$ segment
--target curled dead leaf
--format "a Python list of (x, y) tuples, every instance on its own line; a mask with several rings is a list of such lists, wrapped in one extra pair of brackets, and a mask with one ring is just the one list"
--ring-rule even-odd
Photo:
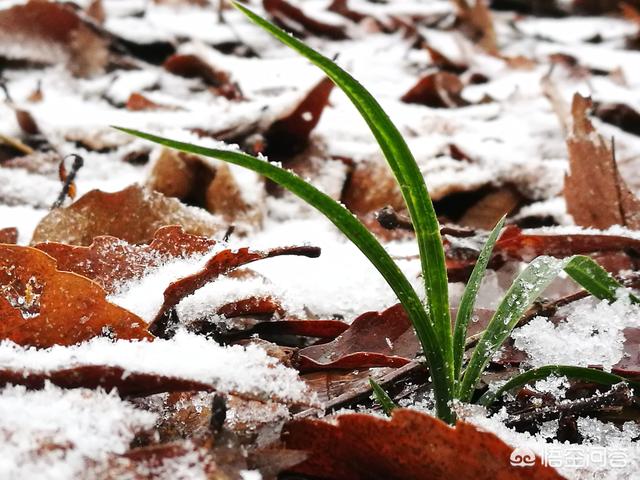
[(436, 72), (424, 76), (406, 93), (401, 98), (402, 102), (420, 104), (435, 108), (455, 108), (469, 105), (469, 102), (462, 98), (461, 94), (464, 86), (458, 76), (452, 73), (446, 72)]
[(310, 90), (302, 100), (290, 113), (280, 118), (270, 126), (264, 135), (266, 142), (266, 152), (268, 156), (283, 157), (289, 157), (301, 151), (307, 147), (310, 134), (318, 123), (325, 108), (329, 103), (329, 98), (334, 86), (333, 82), (328, 78), (324, 78)]

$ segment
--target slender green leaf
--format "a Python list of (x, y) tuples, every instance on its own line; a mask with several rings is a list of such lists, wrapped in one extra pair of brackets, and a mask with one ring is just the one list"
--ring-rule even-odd
[(469, 402), (479, 379), (487, 364), (503, 343), (515, 326), (523, 314), (540, 294), (560, 272), (568, 261), (546, 256), (540, 256), (535, 259), (520, 273), (503, 298), (476, 347), (466, 369), (460, 386), (459, 397), (462, 401)]
[(343, 206), (293, 173), (265, 161), (237, 151), (206, 148), (157, 136), (126, 128), (113, 127), (123, 132), (175, 149), (194, 154), (217, 159), (253, 170), (287, 189), (321, 212), (359, 248), (382, 275), (398, 297), (412, 322), (422, 346), (428, 362), (436, 394), (438, 416), (448, 422), (453, 422), (453, 414), (450, 407), (451, 393), (449, 386), (448, 368), (443, 357), (438, 343), (439, 339), (431, 323), (427, 321), (424, 307), (410, 283), (396, 264), (374, 236), (368, 231), (356, 217)]
[(532, 381), (544, 379), (551, 375), (567, 377), (605, 385), (613, 385), (622, 382), (627, 382), (635, 389), (640, 389), (640, 383), (627, 380), (623, 377), (613, 374), (594, 369), (584, 367), (557, 365), (549, 365), (529, 370), (514, 377), (496, 390), (491, 389), (481, 396), (478, 403), (485, 406), (489, 406), (506, 392), (515, 388), (521, 387)]
[(464, 353), (465, 341), (469, 322), (472, 315), (478, 291), (488, 263), (495, 244), (505, 222), (506, 216), (503, 216), (491, 232), (478, 258), (461, 298), (456, 317), (453, 342), (454, 354), (454, 374), (456, 379), (459, 379), (460, 371)]
[(375, 99), (359, 82), (329, 59), (314, 50), (237, 2), (233, 2), (234, 6), (244, 13), (249, 19), (272, 35), (277, 39), (302, 55), (325, 72), (328, 77), (347, 95), (369, 126), (397, 180), (408, 209), (415, 231), (419, 248), (428, 306), (428, 319), (432, 322), (440, 340), (439, 347), (448, 369), (447, 375), (450, 386), (447, 395), (453, 395), (453, 354), (450, 312), (448, 301), (448, 286), (445, 259), (438, 221), (422, 173), (404, 139), (394, 124)]
[[(603, 300), (614, 301), (620, 288), (625, 288), (595, 261), (589, 257), (580, 255), (576, 255), (570, 259), (564, 269), (573, 279), (595, 297)], [(634, 303), (640, 303), (640, 300), (634, 294), (629, 293), (630, 300)]]
[(393, 409), (398, 407), (397, 406), (386, 392), (373, 378), (369, 378), (369, 382), (376, 400), (383, 410), (387, 416), (390, 416)]

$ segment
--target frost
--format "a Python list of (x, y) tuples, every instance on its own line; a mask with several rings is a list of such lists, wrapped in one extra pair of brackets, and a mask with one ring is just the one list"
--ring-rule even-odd
[(584, 366), (601, 365), (607, 371), (622, 358), (624, 338), (623, 330), (626, 326), (640, 326), (640, 307), (632, 304), (627, 296), (623, 296), (614, 302), (585, 300), (563, 309), (557, 313), (561, 316), (566, 315), (566, 319), (562, 320), (556, 325), (545, 317), (536, 317), (527, 324), (512, 333), (516, 348), (523, 350), (528, 354), (528, 363), (534, 367), (552, 364), (564, 364)]
[(40, 350), (20, 347), (11, 342), (5, 341), (0, 343), (0, 368), (43, 372), (83, 365), (100, 365), (120, 367), (127, 371), (187, 379), (205, 383), (222, 392), (232, 392), (266, 398), (276, 398), (293, 402), (304, 402), (310, 400), (306, 385), (299, 379), (297, 371), (281, 365), (258, 346), (221, 346), (203, 337), (180, 332), (171, 340), (156, 339), (152, 342), (119, 341), (113, 342), (104, 338), (99, 338), (71, 347), (56, 346)]
[(84, 470), (96, 462), (104, 462), (110, 454), (121, 454), (127, 451), (136, 431), (153, 427), (156, 418), (154, 414), (136, 408), (114, 394), (82, 389), (62, 390), (48, 384), (42, 391), (27, 391), (24, 387), (16, 386), (5, 387), (0, 393), (0, 477), (59, 480), (82, 477)]

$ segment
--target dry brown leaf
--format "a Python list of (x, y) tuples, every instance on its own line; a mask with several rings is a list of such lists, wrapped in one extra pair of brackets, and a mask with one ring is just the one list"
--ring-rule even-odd
[(101, 72), (108, 61), (108, 42), (85, 22), (69, 4), (33, 0), (24, 5), (18, 5), (0, 12), (0, 53), (10, 58), (16, 58), (47, 63), (66, 62), (71, 72), (78, 76), (85, 77)]
[(202, 162), (198, 156), (163, 148), (153, 164), (147, 183), (150, 188), (169, 197), (174, 197), (184, 200), (189, 200), (193, 203), (204, 205), (205, 193), (215, 173), (214, 169)]
[(125, 106), (127, 110), (134, 111), (142, 111), (165, 110), (178, 110), (179, 108), (174, 106), (162, 105), (152, 101), (140, 93), (134, 92), (129, 97), (127, 101)]
[(261, 225), (263, 217), (263, 210), (257, 205), (248, 203), (245, 199), (235, 177), (232, 172), (230, 167), (225, 163), (221, 163), (216, 167), (215, 175), (208, 187), (206, 191), (205, 206), (210, 212), (221, 215), (225, 221), (230, 223), (241, 222), (245, 222), (251, 225)]
[[(215, 165), (197, 156), (171, 150), (163, 149), (154, 164), (147, 183), (150, 188), (167, 196), (179, 198), (189, 203), (201, 206), (212, 213), (219, 214), (226, 222), (257, 226), (261, 224), (264, 212), (264, 202), (247, 202), (244, 197), (240, 186), (232, 170), (227, 164), (220, 162)], [(257, 182), (262, 182), (261, 178), (257, 177)], [(267, 193), (262, 191), (262, 196)]]
[(503, 215), (510, 214), (521, 205), (523, 198), (515, 188), (505, 186), (490, 192), (468, 208), (460, 219), (456, 223), (460, 225), (477, 229), (491, 230), (497, 223)]
[(90, 246), (76, 246), (52, 242), (38, 244), (34, 246), (57, 260), (58, 270), (76, 273), (97, 282), (110, 294), (115, 293), (123, 283), (143, 276), (146, 270), (172, 258), (181, 257), (198, 253), (204, 254), (216, 245), (216, 240), (185, 233), (181, 226), (167, 226), (159, 229), (155, 234), (152, 242), (148, 245), (132, 245), (112, 236), (97, 236)]
[(359, 162), (355, 166), (344, 189), (342, 201), (349, 210), (358, 215), (364, 215), (378, 210), (386, 206), (390, 206), (397, 210), (404, 210), (404, 201), (397, 183), (387, 165), (379, 162)]
[(28, 247), (0, 245), (0, 339), (9, 339), (21, 345), (44, 347), (55, 345), (71, 345), (97, 336), (108, 335), (123, 339), (151, 339), (144, 321), (127, 310), (107, 302), (105, 292), (99, 285), (84, 277), (71, 273), (57, 270), (55, 260), (40, 250)]
[(629, 189), (619, 174), (612, 150), (594, 128), (586, 113), (591, 105), (591, 101), (576, 93), (573, 98), (572, 109), (573, 126), (571, 134), (567, 139), (569, 157), (570, 173), (565, 176), (564, 194), (568, 212), (573, 216), (575, 223), (581, 226), (606, 229), (613, 225), (622, 225), (632, 229), (640, 229), (640, 201)]
[(169, 198), (135, 184), (119, 192), (109, 193), (96, 190), (89, 192), (67, 207), (55, 209), (43, 218), (35, 230), (32, 240), (32, 244), (51, 241), (76, 245), (90, 245), (95, 237), (109, 235), (131, 243), (144, 243), (152, 240), (154, 234), (161, 227), (168, 225), (181, 225), (187, 233), (204, 236), (211, 236), (226, 229), (217, 218), (200, 209), (186, 206), (176, 199)]
[(461, 94), (464, 86), (458, 76), (452, 73), (446, 72), (435, 72), (427, 75), (423, 77), (406, 93), (400, 99), (406, 103), (414, 103), (428, 106), (434, 108), (455, 108), (469, 105), (469, 102), (462, 98)]
[(511, 465), (510, 458), (513, 448), (491, 433), (482, 431), (468, 423), (459, 421), (454, 428), (429, 415), (408, 409), (395, 409), (390, 420), (363, 414), (346, 414), (337, 417), (332, 421), (306, 419), (293, 421), (286, 425), (281, 438), (289, 449), (306, 451), (309, 455), (306, 461), (290, 470), (296, 473), (318, 478), (337, 480), (381, 479), (424, 480), (522, 480), (526, 479), (549, 480), (559, 480), (563, 478), (553, 468), (543, 465), (539, 458), (532, 459), (532, 465), (525, 468)]
[(344, 25), (334, 24), (330, 24), (314, 18), (308, 15), (301, 9), (285, 0), (263, 0), (262, 4), (265, 9), (277, 24), (284, 27), (290, 31), (293, 30), (301, 36), (308, 34), (330, 38), (336, 40), (345, 40), (347, 36)]
[(18, 230), (14, 227), (10, 227), (6, 228), (0, 228), (0, 244), (16, 244), (18, 240)]
[(486, 0), (477, 0), (470, 6), (468, 2), (475, 0), (452, 0), (457, 8), (458, 18), (462, 24), (464, 32), (489, 54), (498, 55), (499, 51), (497, 44), (496, 34), (493, 23), (493, 19)]

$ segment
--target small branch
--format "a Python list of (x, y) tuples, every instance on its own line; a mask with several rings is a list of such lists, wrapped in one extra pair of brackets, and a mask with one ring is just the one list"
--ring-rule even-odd
[(583, 399), (562, 402), (555, 405), (539, 408), (516, 415), (511, 415), (505, 422), (506, 426), (513, 428), (521, 428), (551, 420), (557, 419), (561, 416), (578, 416), (605, 410), (619, 409), (633, 405), (633, 395), (628, 385), (622, 383), (613, 386), (610, 390), (602, 394)]
[[(75, 154), (71, 154), (62, 159), (60, 166), (60, 176), (63, 183), (63, 187), (57, 199), (54, 203), (51, 208), (54, 209), (61, 207), (69, 193), (72, 189), (75, 190), (74, 185), (74, 181), (78, 171), (84, 164), (83, 158), (80, 156)], [(66, 174), (64, 166), (64, 161), (70, 157), (74, 159), (70, 172)]]

